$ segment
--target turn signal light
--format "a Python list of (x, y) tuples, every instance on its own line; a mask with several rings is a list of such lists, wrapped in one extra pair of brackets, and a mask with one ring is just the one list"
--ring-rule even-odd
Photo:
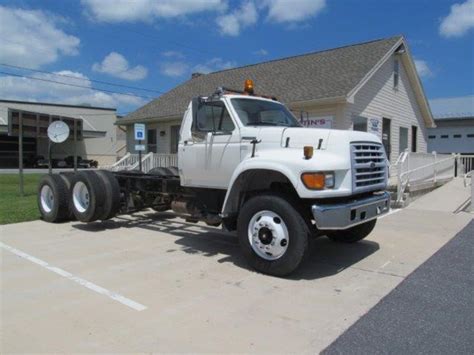
[(311, 159), (313, 156), (314, 150), (313, 146), (304, 146), (304, 158), (307, 159)]
[(320, 190), (325, 188), (325, 174), (323, 173), (302, 173), (301, 178), (306, 188), (314, 190)]
[(253, 94), (254, 92), (254, 84), (252, 80), (250, 79), (245, 80), (244, 91), (248, 93), (249, 94)]

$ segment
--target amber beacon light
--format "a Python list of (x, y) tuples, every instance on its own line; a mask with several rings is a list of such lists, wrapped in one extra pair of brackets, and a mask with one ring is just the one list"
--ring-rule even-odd
[(311, 159), (313, 157), (314, 149), (312, 146), (304, 146), (303, 150), (304, 158), (307, 159)]
[(244, 91), (248, 93), (249, 94), (253, 94), (254, 92), (254, 84), (252, 80), (251, 79), (247, 79), (245, 82), (244, 87)]

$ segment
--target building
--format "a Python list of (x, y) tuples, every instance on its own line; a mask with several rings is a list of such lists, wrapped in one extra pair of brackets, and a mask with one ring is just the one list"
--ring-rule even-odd
[(428, 130), (428, 151), (442, 153), (457, 153), (474, 155), (474, 95), (469, 96), (448, 98), (434, 99), (430, 101), (437, 127)]
[[(18, 152), (19, 148), (18, 131), (12, 130), (12, 118), (8, 116), (10, 110), (19, 110), (28, 112), (27, 116), (32, 117), (29, 122), (33, 129), (33, 134), (24, 134), (23, 142), (24, 162), (39, 155), (47, 159), (48, 153), (48, 138), (43, 134), (34, 134), (34, 124), (38, 126), (35, 132), (45, 131), (45, 127), (40, 128), (40, 118), (48, 120), (48, 115), (63, 117), (78, 119), (82, 130), (82, 136), (77, 145), (77, 154), (84, 159), (98, 160), (100, 166), (111, 164), (116, 161), (117, 144), (116, 127), (116, 110), (112, 108), (106, 108), (86, 106), (6, 100), (0, 100), (0, 168), (11, 167), (17, 167), (19, 160)], [(53, 159), (63, 159), (74, 154), (74, 146), (71, 133), (71, 138), (61, 144), (54, 144), (53, 149)]]
[(474, 154), (474, 115), (469, 116), (436, 118), (435, 121), (437, 127), (428, 129), (428, 152), (447, 153)]
[(316, 127), (368, 131), (380, 136), (392, 163), (396, 160), (400, 152), (406, 150), (427, 152), (427, 127), (434, 127), (434, 121), (412, 58), (405, 40), (400, 36), (306, 54), (205, 74), (194, 73), (190, 79), (118, 121), (119, 125), (127, 126), (127, 150), (134, 153), (133, 123), (147, 123), (147, 148), (149, 152), (176, 153), (181, 119), (190, 100), (198, 95), (207, 96), (220, 86), (241, 89), (245, 79), (253, 79), (257, 93), (275, 96), (289, 107), (305, 126)]

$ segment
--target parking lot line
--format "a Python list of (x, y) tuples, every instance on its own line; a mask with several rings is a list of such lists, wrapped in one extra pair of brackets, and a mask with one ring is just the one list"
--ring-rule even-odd
[(141, 304), (116, 293), (106, 289), (91, 282), (76, 276), (60, 268), (50, 265), (46, 262), (17, 249), (0, 242), (0, 247), (18, 256), (43, 267), (46, 269), (64, 277), (78, 284), (98, 293), (108, 297), (129, 307), (137, 311), (144, 311), (147, 307)]
[(377, 219), (381, 219), (390, 215), (400, 212), (402, 209), (403, 208), (400, 208), (396, 209), (390, 209), (390, 211), (386, 214), (382, 216), (381, 216)]

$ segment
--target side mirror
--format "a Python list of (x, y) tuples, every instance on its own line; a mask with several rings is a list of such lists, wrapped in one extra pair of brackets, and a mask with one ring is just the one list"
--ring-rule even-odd
[(194, 130), (196, 130), (197, 124), (197, 115), (198, 111), (201, 106), (203, 102), (203, 100), (201, 97), (197, 97), (192, 99), (192, 115), (193, 119), (192, 128)]

